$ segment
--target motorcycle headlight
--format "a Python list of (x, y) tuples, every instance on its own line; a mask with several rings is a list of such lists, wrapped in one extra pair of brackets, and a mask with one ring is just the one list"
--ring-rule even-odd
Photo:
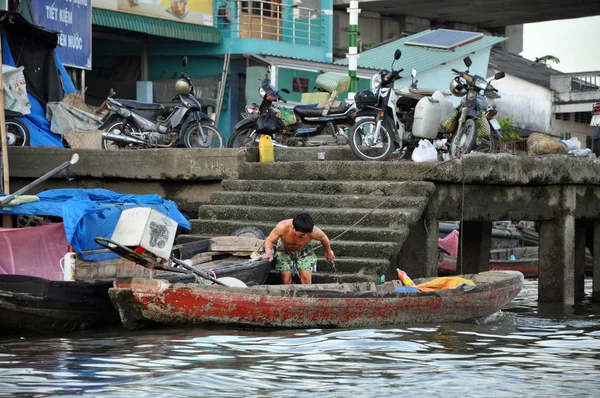
[(475, 81), (475, 85), (478, 89), (482, 90), (486, 90), (488, 84), (487, 81), (480, 79), (478, 79)]
[(378, 74), (374, 76), (372, 82), (373, 89), (378, 89), (381, 85), (382, 79), (380, 74)]
[(264, 97), (266, 93), (266, 92), (261, 86), (259, 89), (259, 93), (261, 97)]

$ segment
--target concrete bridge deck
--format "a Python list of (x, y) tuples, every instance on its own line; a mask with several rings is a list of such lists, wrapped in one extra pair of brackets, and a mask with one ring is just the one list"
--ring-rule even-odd
[[(562, 157), (517, 157), (509, 155), (469, 155), (460, 160), (441, 164), (417, 164), (405, 161), (365, 162), (356, 160), (348, 148), (327, 148), (325, 161), (317, 161), (317, 154), (322, 148), (277, 149), (275, 163), (258, 163), (256, 151), (220, 150), (148, 150), (117, 152), (78, 150), (82, 160), (71, 169), (72, 181), (53, 179), (41, 186), (39, 190), (58, 187), (105, 188), (125, 193), (156, 193), (175, 202), (194, 219), (194, 234), (227, 233), (242, 225), (257, 225), (267, 233), (278, 220), (300, 208), (316, 213), (327, 227), (329, 236), (344, 231), (379, 203), (386, 202), (336, 243), (340, 262), (338, 271), (347, 276), (355, 274), (375, 278), (385, 271), (389, 277), (398, 265), (415, 277), (436, 275), (438, 220), (463, 220), (463, 264), (465, 273), (482, 271), (489, 267), (488, 255), (491, 242), (491, 222), (497, 220), (532, 220), (540, 223), (539, 284), (539, 301), (569, 304), (583, 297), (585, 250), (586, 241), (595, 254), (600, 252), (600, 161)], [(73, 150), (48, 148), (12, 148), (8, 151), (12, 192), (69, 158)], [(600, 278), (594, 278), (593, 289), (594, 299), (600, 298)], [(600, 275), (600, 256), (594, 256), (594, 275)], [(335, 271), (324, 267), (325, 274)]]

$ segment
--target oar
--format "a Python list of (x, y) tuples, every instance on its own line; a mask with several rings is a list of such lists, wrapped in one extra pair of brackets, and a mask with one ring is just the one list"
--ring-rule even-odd
[(208, 280), (220, 285), (228, 287), (232, 287), (231, 286), (221, 281), (206, 274), (199, 270), (195, 267), (186, 263), (185, 262), (173, 257), (171, 257), (171, 261), (172, 261), (179, 265)]
[(0, 198), (0, 210), (8, 203), (16, 197), (28, 191), (34, 187), (54, 176), (54, 175), (67, 168), (77, 163), (79, 159), (79, 155), (76, 153), (74, 153), (69, 161), (64, 162), (64, 163), (52, 170), (15, 192), (4, 197)]

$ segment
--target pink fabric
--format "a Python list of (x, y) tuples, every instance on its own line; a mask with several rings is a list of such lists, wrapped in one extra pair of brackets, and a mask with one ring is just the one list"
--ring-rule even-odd
[(456, 257), (458, 252), (459, 238), (459, 230), (454, 230), (448, 234), (445, 238), (438, 239), (438, 247), (445, 251), (451, 256)]
[(63, 274), (59, 263), (61, 259), (68, 252), (68, 243), (65, 235), (63, 223), (51, 224), (27, 228), (0, 228), (0, 274), (15, 274), (42, 277), (51, 280), (63, 280)]

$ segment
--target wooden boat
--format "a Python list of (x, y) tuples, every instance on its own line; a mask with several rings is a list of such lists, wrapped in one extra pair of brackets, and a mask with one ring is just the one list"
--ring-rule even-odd
[[(471, 279), (477, 286), (461, 289), (441, 290), (430, 292), (398, 293), (394, 291), (400, 286), (400, 281), (391, 281), (378, 285), (369, 282), (336, 284), (288, 285), (265, 285), (248, 288), (237, 288), (183, 284), (172, 284), (165, 280), (140, 278), (117, 279), (109, 292), (112, 302), (118, 310), (123, 324), (127, 329), (172, 325), (213, 324), (240, 326), (291, 328), (330, 327), (380, 327), (411, 323), (415, 324), (465, 321), (487, 316), (498, 311), (518, 294), (523, 284), (523, 275), (517, 272), (501, 271), (491, 271), (464, 277)], [(418, 284), (435, 278), (414, 281)]]
[[(538, 246), (526, 246), (513, 248), (490, 250), (490, 270), (498, 270), (517, 271), (522, 273), (525, 278), (534, 278), (538, 277)], [(441, 251), (438, 264), (438, 272), (439, 276), (455, 275), (461, 271), (457, 271), (457, 258)], [(586, 251), (586, 261), (585, 270), (586, 274), (590, 274), (593, 266), (593, 259), (589, 252), (590, 251)]]
[[(83, 262), (77, 264), (75, 271), (78, 281), (55, 281), (33, 276), (19, 275), (0, 275), (0, 334), (57, 332), (119, 325), (120, 319), (107, 293), (117, 276), (154, 275), (182, 285), (195, 285), (200, 280), (192, 272), (182, 269), (173, 272), (147, 269), (122, 259), (95, 263)], [(270, 262), (266, 260), (250, 260), (246, 252), (235, 252), (235, 247), (228, 247), (214, 252), (216, 238), (176, 245), (173, 252), (181, 259), (191, 259), (196, 268), (206, 272), (213, 271), (216, 278), (233, 277), (241, 280), (248, 285), (264, 284), (270, 272)], [(237, 237), (227, 237), (229, 243)], [(247, 240), (252, 238), (238, 238)]]

